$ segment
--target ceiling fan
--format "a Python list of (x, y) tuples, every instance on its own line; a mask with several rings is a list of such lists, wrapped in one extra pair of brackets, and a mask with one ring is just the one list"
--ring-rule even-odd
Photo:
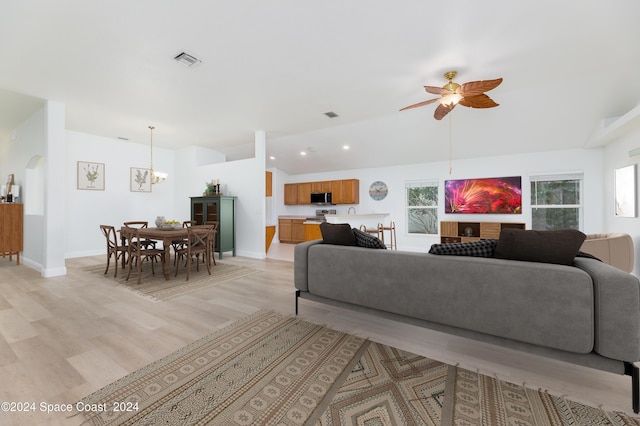
[(441, 97), (425, 101), (402, 108), (400, 111), (428, 105), (437, 101), (440, 102), (433, 115), (436, 120), (440, 120), (448, 114), (458, 104), (466, 107), (477, 108), (491, 108), (499, 105), (488, 96), (484, 92), (494, 89), (502, 82), (502, 78), (491, 80), (484, 80), (468, 82), (461, 85), (453, 82), (453, 78), (457, 75), (457, 71), (450, 71), (444, 74), (444, 77), (448, 79), (448, 83), (442, 87), (428, 86), (424, 86), (425, 90), (429, 93), (441, 95)]

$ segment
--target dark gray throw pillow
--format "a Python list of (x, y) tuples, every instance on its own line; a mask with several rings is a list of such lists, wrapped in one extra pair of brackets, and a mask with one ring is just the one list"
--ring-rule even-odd
[(333, 224), (325, 222), (320, 224), (320, 229), (324, 243), (338, 245), (347, 245), (356, 246), (356, 240), (351, 227), (348, 223), (340, 224)]
[(383, 242), (380, 239), (373, 235), (353, 227), (352, 231), (354, 235), (356, 241), (356, 245), (362, 247), (377, 249), (385, 249), (387, 248)]
[(433, 244), (429, 251), (430, 254), (441, 255), (468, 256), (477, 257), (494, 257), (494, 251), (498, 241), (494, 239), (484, 239), (479, 241), (441, 244)]
[(526, 230), (507, 228), (501, 231), (494, 255), (497, 258), (559, 264), (571, 266), (586, 237), (584, 233), (571, 229), (547, 231)]

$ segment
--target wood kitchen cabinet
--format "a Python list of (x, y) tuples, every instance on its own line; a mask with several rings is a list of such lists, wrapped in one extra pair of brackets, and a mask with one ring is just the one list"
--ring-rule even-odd
[(305, 219), (279, 218), (278, 223), (278, 227), (279, 241), (282, 243), (299, 243), (305, 241), (305, 224), (304, 226)]
[(311, 182), (305, 182), (301, 183), (298, 183), (298, 194), (297, 198), (298, 200), (298, 204), (303, 204), (301, 205), (307, 204), (307, 205), (311, 204), (310, 201), (310, 195), (312, 191), (311, 188)]
[(284, 185), (284, 205), (298, 205), (298, 183), (289, 183)]
[(8, 255), (11, 261), (14, 254), (16, 257), (16, 264), (20, 265), (20, 254), (23, 250), (23, 204), (13, 203), (0, 203), (0, 254), (3, 258)]
[(333, 204), (359, 204), (359, 179), (347, 179), (345, 180), (337, 180), (331, 181), (332, 200)]
[(216, 243), (215, 250), (222, 260), (224, 252), (232, 251), (234, 257), (236, 254), (236, 229), (235, 225), (236, 221), (236, 197), (232, 196), (210, 196), (208, 197), (191, 197), (191, 220), (195, 220), (197, 225), (202, 225), (209, 221), (216, 221), (219, 223), (216, 235)]
[(307, 241), (322, 239), (322, 235), (320, 229), (320, 223), (306, 223), (305, 225), (304, 223), (305, 236), (304, 240)]
[(284, 205), (310, 205), (310, 194), (313, 192), (332, 192), (332, 204), (359, 204), (359, 179), (348, 179), (344, 180), (321, 181), (293, 183), (284, 184)]
[(311, 182), (311, 192), (331, 192), (332, 190), (332, 182), (330, 181), (317, 181), (315, 182)]

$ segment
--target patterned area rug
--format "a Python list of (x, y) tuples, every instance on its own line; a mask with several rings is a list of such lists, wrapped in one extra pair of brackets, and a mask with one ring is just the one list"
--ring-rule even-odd
[(357, 425), (361, 426), (406, 425), (640, 425), (640, 421), (618, 413), (611, 413), (461, 369), (344, 333), (272, 312), (260, 311), (243, 319), (101, 389), (83, 399), (82, 404), (96, 410), (82, 412), (89, 424), (98, 425)]
[(138, 293), (159, 300), (166, 300), (189, 293), (217, 284), (251, 274), (257, 271), (249, 268), (217, 261), (217, 265), (211, 265), (211, 275), (208, 274), (206, 267), (201, 264), (197, 272), (194, 264), (190, 273), (190, 279), (186, 282), (186, 270), (181, 267), (176, 278), (173, 264), (171, 269), (170, 280), (165, 280), (161, 265), (155, 265), (155, 274), (153, 274), (149, 265), (145, 265), (142, 269), (141, 283), (137, 285), (137, 270), (132, 270), (129, 281), (125, 280), (127, 273), (126, 268), (124, 272), (119, 268), (117, 278), (113, 276), (114, 270), (112, 264), (106, 276), (104, 272), (105, 265), (99, 265), (83, 268), (84, 271), (101, 276), (105, 279)]

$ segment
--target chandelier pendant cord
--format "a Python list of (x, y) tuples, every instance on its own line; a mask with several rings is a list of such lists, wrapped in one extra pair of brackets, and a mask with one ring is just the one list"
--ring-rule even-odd
[(148, 126), (150, 130), (150, 176), (153, 182), (154, 175), (153, 162), (153, 130), (156, 128), (153, 126)]
[(452, 172), (452, 115), (454, 114), (449, 114), (449, 125), (450, 131), (449, 144), (449, 173), (451, 176)]

